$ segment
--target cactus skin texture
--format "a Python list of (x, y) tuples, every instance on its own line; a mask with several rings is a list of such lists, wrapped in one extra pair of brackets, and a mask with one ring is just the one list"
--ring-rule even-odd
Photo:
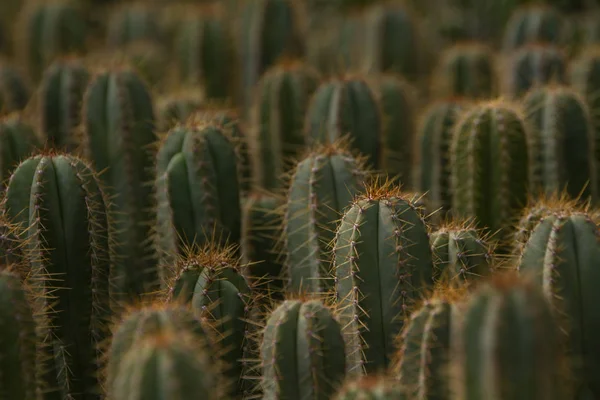
[(185, 124), (186, 120), (197, 111), (200, 111), (204, 103), (203, 97), (195, 90), (187, 92), (179, 93), (172, 96), (165, 97), (159, 100), (157, 105), (158, 123), (158, 132), (167, 132), (179, 124)]
[(8, 114), (12, 112), (24, 109), (29, 100), (30, 94), (29, 89), (22, 77), (15, 68), (5, 63), (0, 63), (0, 115)]
[(536, 5), (538, 6), (525, 6), (514, 11), (505, 28), (503, 43), (503, 49), (506, 51), (512, 51), (529, 44), (535, 43), (556, 45), (560, 45), (564, 42), (565, 24), (564, 16), (552, 7)]
[(452, 399), (473, 400), (492, 398), (499, 399), (555, 400), (573, 398), (566, 395), (564, 386), (564, 358), (559, 337), (560, 333), (551, 309), (540, 291), (533, 285), (521, 282), (513, 278), (501, 277), (479, 289), (471, 298), (463, 311), (463, 315), (459, 323), (453, 324), (451, 352), (452, 368)]
[(520, 97), (533, 88), (541, 86), (549, 83), (560, 84), (566, 83), (566, 68), (567, 62), (564, 54), (560, 49), (549, 45), (540, 45), (534, 44), (523, 47), (512, 54), (507, 58), (504, 70), (504, 93), (514, 98)]
[(494, 247), (487, 242), (487, 238), (479, 231), (469, 224), (451, 223), (443, 226), (430, 235), (430, 239), (437, 278), (449, 284), (458, 286), (469, 283), (487, 276), (492, 272), (492, 267)]
[(132, 348), (124, 357), (120, 365), (120, 373), (116, 378), (112, 388), (113, 400), (146, 400), (161, 399), (182, 400), (205, 399), (210, 400), (227, 399), (221, 395), (217, 376), (209, 359), (200, 346), (195, 343), (194, 339), (179, 333), (158, 334), (150, 336), (136, 344)]
[(529, 134), (519, 109), (515, 108), (509, 103), (496, 101), (480, 104), (469, 109), (456, 125), (451, 146), (451, 185), (453, 197), (453, 210), (459, 218), (476, 218), (477, 225), (494, 232), (507, 227), (527, 203), (527, 192), (530, 185), (530, 172), (529, 165), (531, 157)]
[(427, 199), (432, 210), (440, 210), (442, 215), (450, 210), (452, 205), (450, 166), (451, 155), (450, 150), (454, 127), (467, 106), (464, 102), (457, 100), (446, 100), (433, 103), (426, 109), (421, 117), (417, 134), (418, 138), (419, 158), (418, 181), (417, 186), (420, 193), (427, 193)]
[(76, 59), (65, 59), (53, 63), (46, 69), (41, 83), (40, 96), (40, 107), (39, 111), (41, 132), (50, 145), (69, 152), (75, 150), (79, 143), (76, 131), (81, 121), (81, 105), (83, 97), (90, 75), (82, 62)]
[(107, 45), (112, 48), (117, 48), (134, 42), (147, 40), (153, 42), (160, 42), (162, 34), (156, 15), (152, 9), (142, 4), (136, 4), (132, 5), (126, 5), (116, 10), (114, 14), (110, 17), (107, 29)]
[(37, 149), (42, 146), (33, 128), (25, 122), (20, 114), (12, 114), (0, 119), (0, 188), (4, 189), (7, 181), (14, 169)]
[(0, 328), (2, 332), (2, 340), (0, 340), (0, 350), (2, 354), (0, 365), (0, 397), (7, 400), (12, 399), (35, 400), (36, 396), (36, 327), (26, 291), (21, 285), (19, 276), (9, 271), (0, 271)]
[(435, 71), (432, 89), (438, 97), (464, 97), (472, 99), (482, 99), (491, 97), (496, 86), (496, 80), (494, 66), (494, 61), (490, 49), (483, 44), (475, 43), (464, 43), (455, 45), (443, 52), (441, 59)]
[(49, 392), (47, 398), (98, 399), (99, 381), (97, 371), (101, 363), (99, 346), (108, 336), (107, 322), (110, 317), (109, 281), (111, 272), (111, 254), (107, 210), (105, 197), (99, 186), (99, 181), (92, 169), (81, 160), (71, 156), (56, 154), (34, 156), (21, 163), (10, 178), (3, 208), (11, 220), (23, 227), (27, 227), (28, 253), (31, 268), (28, 283), (36, 300), (36, 312), (40, 329), (39, 341), (43, 349), (43, 380)]
[(180, 79), (187, 84), (202, 85), (206, 99), (225, 100), (232, 95), (234, 82), (231, 77), (234, 71), (234, 56), (233, 39), (229, 34), (228, 28), (222, 17), (204, 14), (200, 17), (193, 17), (183, 21), (178, 33), (176, 45)]
[(270, 315), (266, 323), (261, 350), (263, 400), (323, 399), (328, 400), (333, 396), (345, 378), (345, 350), (340, 326), (328, 308), (318, 301), (314, 300), (301, 301), (297, 300), (288, 300), (279, 305)]
[(84, 133), (84, 150), (96, 171), (103, 171), (101, 177), (110, 194), (114, 196), (110, 209), (114, 230), (115, 251), (117, 255), (115, 265), (117, 292), (120, 297), (135, 298), (156, 289), (158, 283), (156, 263), (156, 254), (150, 243), (155, 219), (152, 183), (155, 175), (153, 171), (155, 151), (152, 147), (157, 140), (155, 133), (154, 114), (151, 97), (142, 80), (130, 69), (116, 69), (98, 74), (91, 82), (86, 90), (83, 114)]
[[(221, 240), (225, 240), (231, 243), (239, 243), (241, 235), (241, 212), (237, 164), (237, 156), (233, 145), (223, 130), (218, 125), (204, 124), (190, 120), (188, 124), (172, 129), (163, 142), (157, 155), (157, 177), (156, 186), (158, 209), (158, 243), (160, 247), (161, 265), (170, 265), (178, 255), (195, 246), (202, 246), (210, 237), (210, 233), (217, 230)], [(160, 271), (163, 281), (168, 278), (164, 271)]]
[(597, 378), (600, 373), (600, 348), (590, 340), (600, 325), (600, 319), (596, 310), (598, 293), (594, 286), (596, 279), (600, 279), (596, 262), (600, 257), (599, 231), (597, 223), (583, 210), (564, 208), (563, 210), (550, 212), (541, 218), (523, 248), (519, 264), (519, 274), (533, 278), (535, 283), (543, 290), (546, 297), (558, 310), (569, 336), (571, 356), (578, 371), (573, 375), (584, 378), (579, 383), (583, 387), (587, 385), (596, 396), (600, 396), (600, 387)]
[(310, 68), (298, 62), (287, 62), (273, 67), (266, 72), (259, 82), (255, 104), (252, 115), (254, 136), (251, 143), (255, 144), (251, 150), (254, 162), (253, 168), (256, 186), (270, 190), (280, 187), (282, 175), (290, 169), (290, 160), (296, 159), (306, 142), (303, 130), (304, 118), (311, 96), (318, 86), (318, 75)]
[(318, 148), (297, 164), (293, 173), (288, 190), (284, 220), (286, 263), (285, 271), (288, 282), (286, 290), (291, 293), (315, 293), (328, 292), (333, 285), (330, 267), (331, 254), (328, 245), (334, 239), (336, 226), (344, 209), (362, 188), (363, 180), (366, 176), (362, 160), (354, 157), (345, 148), (342, 143)]
[(351, 141), (353, 148), (367, 158), (368, 165), (375, 168), (379, 167), (382, 150), (382, 133), (383, 127), (381, 111), (375, 95), (366, 81), (359, 78), (348, 77), (344, 79), (337, 79), (321, 84), (313, 96), (307, 112), (305, 123), (305, 130), (309, 141), (319, 143), (331, 143), (347, 135)]
[(536, 147), (536, 156), (533, 161), (537, 182), (541, 183), (542, 189), (548, 194), (556, 193), (564, 189), (568, 194), (574, 198), (580, 197), (584, 199), (597, 196), (598, 180), (595, 169), (595, 140), (590, 112), (583, 98), (570, 88), (563, 86), (550, 86), (532, 90), (523, 100), (526, 109), (528, 121), (534, 135)]
[(335, 295), (339, 312), (339, 316), (346, 342), (348, 372), (353, 375), (367, 374), (387, 368), (396, 350), (395, 338), (402, 331), (405, 318), (409, 316), (413, 306), (433, 284), (434, 271), (427, 229), (420, 212), (411, 199), (392, 186), (383, 184), (369, 187), (364, 194), (356, 198), (346, 210), (338, 227), (334, 243)]
[(27, 241), (21, 228), (15, 224), (11, 223), (5, 213), (0, 213), (0, 271), (9, 270), (20, 275), (23, 281), (29, 272), (28, 261), (25, 255), (26, 253)]
[(349, 379), (342, 389), (332, 398), (335, 400), (411, 400), (406, 395), (406, 390), (402, 388), (398, 382), (385, 376), (372, 375), (364, 377), (357, 381), (353, 379)]

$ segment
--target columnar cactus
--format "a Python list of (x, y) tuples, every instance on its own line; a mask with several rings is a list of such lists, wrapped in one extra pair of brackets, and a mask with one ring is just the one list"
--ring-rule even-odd
[(503, 277), (481, 288), (470, 300), (459, 323), (455, 324), (451, 333), (452, 341), (452, 399), (474, 400), (493, 397), (504, 400), (520, 398), (533, 400), (570, 398), (562, 386), (564, 379), (564, 359), (561, 349), (558, 327), (548, 304), (536, 287)]
[(554, 7), (539, 5), (533, 6), (525, 6), (516, 10), (512, 15), (505, 28), (503, 43), (503, 47), (505, 51), (511, 51), (532, 43), (542, 43), (556, 45), (561, 45), (564, 40), (565, 26), (565, 21), (563, 16)]
[(0, 386), (3, 398), (8, 399), (36, 400), (36, 327), (26, 290), (21, 284), (19, 276), (9, 271), (0, 271), (0, 328), (3, 332), (0, 347), (2, 354), (2, 362), (0, 366)]
[(600, 348), (588, 340), (600, 326), (600, 319), (595, 311), (596, 295), (594, 284), (600, 277), (596, 267), (596, 260), (600, 259), (600, 246), (598, 240), (600, 231), (596, 222), (592, 216), (577, 208), (565, 208), (548, 213), (539, 219), (539, 223), (532, 231), (520, 255), (519, 270), (520, 274), (534, 279), (534, 283), (542, 289), (548, 300), (554, 304), (563, 320), (564, 329), (568, 332), (571, 353), (570, 358), (574, 360), (576, 367), (575, 376), (583, 378), (577, 382), (580, 389), (587, 386), (596, 396), (600, 395), (600, 387), (596, 378), (600, 372)]
[(185, 124), (188, 118), (196, 112), (201, 110), (204, 103), (203, 96), (199, 94), (199, 88), (198, 90), (188, 91), (181, 93), (176, 93), (159, 99), (157, 103), (157, 112), (158, 128), (159, 132), (167, 132), (179, 124)]
[(78, 398), (82, 395), (96, 393), (100, 385), (98, 373), (102, 355), (99, 346), (108, 336), (107, 325), (110, 314), (109, 282), (111, 275), (111, 253), (106, 200), (94, 171), (79, 158), (59, 154), (43, 154), (24, 160), (11, 176), (6, 194), (4, 210), (11, 219), (22, 227), (27, 227), (28, 253), (31, 269), (26, 281), (32, 288), (36, 303), (35, 307), (40, 329), (38, 341), (43, 351), (39, 353), (42, 389), (62, 398)]
[(294, 293), (305, 292), (313, 293), (328, 292), (333, 284), (330, 269), (331, 254), (328, 245), (334, 239), (336, 226), (341, 214), (361, 188), (366, 175), (361, 159), (354, 158), (341, 143), (318, 148), (297, 164), (292, 176), (287, 196), (287, 205), (285, 211), (285, 233), (286, 273), (288, 280), (287, 290)]
[(316, 89), (318, 84), (318, 75), (310, 68), (298, 62), (286, 62), (275, 66), (268, 70), (259, 81), (256, 100), (252, 114), (253, 134), (251, 151), (254, 162), (253, 168), (256, 186), (270, 190), (279, 187), (282, 175), (289, 170), (291, 160), (296, 159), (306, 142), (303, 130), (304, 120), (310, 97)]
[(153, 106), (150, 95), (141, 79), (131, 69), (117, 69), (99, 73), (91, 82), (86, 90), (83, 114), (82, 118), (84, 127), (84, 150), (96, 170), (103, 172), (101, 176), (110, 193), (114, 198), (110, 209), (114, 228), (114, 240), (116, 244), (115, 272), (118, 295), (126, 297), (135, 297), (155, 289), (158, 282), (156, 274), (156, 255), (151, 243), (151, 234), (154, 227), (155, 216), (153, 210), (153, 189), (150, 183), (154, 181), (153, 167), (155, 158), (153, 145), (156, 141)]
[(117, 48), (130, 43), (142, 40), (146, 40), (160, 42), (162, 35), (158, 21), (157, 16), (152, 9), (142, 4), (135, 4), (133, 5), (126, 5), (117, 9), (110, 17), (107, 29), (107, 45), (113, 48)]
[(431, 210), (439, 210), (443, 214), (451, 209), (452, 201), (450, 167), (452, 134), (456, 123), (467, 106), (464, 102), (457, 100), (447, 100), (436, 102), (430, 105), (421, 116), (418, 131), (418, 176), (416, 177), (418, 190), (422, 193), (427, 193)]
[(482, 44), (476, 43), (462, 43), (453, 46), (446, 50), (442, 55), (435, 72), (432, 89), (438, 97), (447, 97), (490, 98), (496, 87), (496, 83), (493, 57), (489, 48)]
[(265, 326), (261, 347), (261, 363), (262, 373), (261, 384), (265, 400), (286, 399), (331, 399), (345, 378), (345, 348), (340, 326), (329, 309), (317, 300), (288, 300), (279, 305), (269, 316)]
[(28, 260), (26, 256), (27, 241), (22, 228), (15, 224), (10, 222), (5, 213), (0, 213), (0, 271), (9, 270), (20, 275), (22, 280), (27, 277), (29, 270)]
[(409, 316), (413, 306), (433, 285), (434, 270), (427, 228), (420, 212), (411, 198), (392, 186), (384, 185), (366, 188), (366, 193), (357, 197), (346, 210), (337, 230), (334, 245), (335, 296), (339, 310), (339, 316), (346, 342), (348, 372), (352, 374), (370, 373), (387, 368), (396, 350), (395, 338), (402, 331), (405, 318)]
[(33, 128), (24, 121), (20, 114), (11, 114), (0, 119), (0, 188), (4, 188), (7, 181), (14, 169), (37, 149), (41, 147), (40, 141)]
[(375, 95), (366, 81), (362, 79), (349, 76), (343, 79), (337, 79), (321, 84), (313, 96), (306, 115), (305, 128), (309, 142), (324, 143), (331, 143), (347, 135), (355, 149), (367, 158), (369, 166), (379, 167), (382, 150), (382, 133), (383, 127), (381, 111)]
[[(239, 243), (241, 234), (241, 215), (236, 150), (223, 129), (218, 126), (192, 119), (184, 126), (179, 126), (170, 131), (162, 142), (157, 156), (156, 191), (158, 210), (157, 243), (159, 247), (162, 267), (171, 265), (178, 254), (183, 254), (186, 250), (205, 243), (211, 239), (210, 235), (216, 229), (222, 240), (232, 243)], [(169, 278), (162, 270), (162, 279)]]
[(90, 74), (82, 62), (76, 59), (65, 59), (54, 62), (45, 72), (41, 83), (39, 109), (41, 132), (51, 146), (72, 152), (79, 145), (79, 138), (76, 133), (81, 121), (81, 105)]
[(349, 379), (346, 383), (333, 398), (335, 400), (360, 400), (364, 399), (381, 400), (401, 400), (410, 399), (406, 396), (407, 392), (396, 380), (383, 376), (373, 375), (364, 377), (359, 380)]
[(24, 109), (28, 102), (30, 95), (29, 90), (22, 77), (17, 70), (10, 65), (3, 62), (0, 65), (0, 116)]
[(543, 190), (549, 194), (556, 193), (564, 189), (571, 196), (584, 198), (595, 197), (600, 184), (600, 180), (596, 173), (596, 164), (595, 155), (600, 153), (595, 148), (597, 142), (600, 146), (600, 140), (595, 138), (591, 114), (583, 98), (570, 88), (562, 86), (552, 86), (535, 89), (528, 93), (524, 100), (528, 120), (534, 139), (536, 156), (532, 163), (536, 177), (536, 183), (540, 183)]
[(230, 36), (224, 19), (217, 15), (207, 15), (201, 12), (200, 17), (193, 17), (183, 21), (179, 29), (176, 45), (180, 79), (187, 84), (202, 85), (206, 99), (224, 100), (232, 96), (235, 82), (231, 79), (234, 69), (234, 53), (233, 40)]
[(451, 146), (451, 184), (453, 200), (453, 209), (457, 216), (467, 218), (475, 218), (478, 225), (494, 232), (508, 227), (526, 204), (528, 190), (530, 186), (530, 169), (531, 155), (529, 133), (520, 110), (511, 104), (500, 101), (493, 101), (480, 104), (469, 109), (456, 125)]

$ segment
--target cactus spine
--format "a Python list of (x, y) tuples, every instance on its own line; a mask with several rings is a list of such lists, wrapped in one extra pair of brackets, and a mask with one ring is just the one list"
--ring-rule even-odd
[(195, 91), (180, 93), (160, 99), (157, 104), (158, 124), (158, 128), (159, 132), (167, 132), (179, 124), (184, 124), (189, 117), (196, 112), (201, 110), (203, 103), (203, 97), (201, 96)]
[(403, 400), (407, 399), (406, 394), (406, 390), (401, 387), (396, 381), (384, 376), (373, 375), (364, 377), (358, 381), (349, 379), (342, 389), (338, 392), (334, 398), (336, 400), (360, 400), (364, 399), (377, 400)]

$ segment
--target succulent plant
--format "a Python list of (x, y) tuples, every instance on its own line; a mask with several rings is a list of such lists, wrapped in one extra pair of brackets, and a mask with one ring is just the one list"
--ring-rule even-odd
[(565, 26), (565, 21), (564, 16), (552, 6), (542, 5), (535, 5), (533, 6), (525, 6), (514, 11), (506, 26), (504, 34), (503, 47), (505, 51), (511, 51), (528, 44), (535, 43), (542, 43), (556, 45), (560, 45), (564, 42)]
[(153, 42), (160, 42), (162, 38), (162, 34), (157, 16), (153, 9), (143, 4), (128, 4), (118, 8), (113, 12), (108, 21), (107, 32), (107, 45), (113, 48), (117, 48), (134, 42), (147, 40)]
[(183, 125), (191, 115), (203, 109), (205, 102), (203, 97), (199, 89), (195, 90), (186, 91), (179, 93), (175, 93), (158, 99), (157, 104), (157, 109), (158, 131), (164, 133), (170, 130), (179, 124)]
[(15, 68), (9, 64), (2, 62), (0, 65), (0, 116), (24, 109), (28, 102), (30, 97), (29, 89), (20, 73)]
[(27, 158), (37, 149), (41, 147), (40, 141), (33, 127), (29, 125), (21, 114), (17, 113), (13, 113), (1, 118), (0, 119), (0, 188), (4, 189), (8, 179), (19, 163)]
[(347, 380), (345, 384), (333, 398), (335, 400), (361, 400), (365, 399), (380, 400), (408, 400), (407, 391), (394, 379), (381, 375), (369, 375), (357, 380), (353, 378)]

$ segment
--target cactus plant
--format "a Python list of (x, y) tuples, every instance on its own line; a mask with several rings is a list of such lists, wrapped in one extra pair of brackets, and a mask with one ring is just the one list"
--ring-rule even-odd
[(331, 399), (343, 381), (345, 374), (345, 359), (344, 344), (340, 326), (329, 309), (317, 300), (287, 300), (279, 305), (269, 316), (265, 326), (261, 347), (261, 358), (262, 374), (261, 383), (264, 394), (262, 399)]
[(83, 97), (90, 75), (83, 63), (77, 59), (66, 59), (53, 62), (44, 73), (40, 90), (40, 102), (39, 111), (41, 132), (51, 146), (68, 151), (74, 151), (79, 144), (77, 129), (81, 121), (81, 105)]
[(357, 197), (346, 210), (337, 230), (333, 248), (334, 256), (335, 295), (347, 348), (347, 365), (350, 374), (370, 373), (387, 368), (396, 350), (395, 338), (403, 330), (404, 318), (409, 316), (415, 302), (433, 286), (434, 269), (427, 228), (420, 212), (414, 204), (414, 199), (389, 184), (375, 184), (366, 188), (365, 193)]
[(509, 103), (501, 101), (493, 101), (479, 104), (470, 108), (456, 125), (451, 146), (451, 183), (453, 211), (460, 217), (475, 218), (478, 225), (494, 232), (508, 227), (526, 204), (531, 178), (530, 174), (531, 148), (529, 133), (520, 109)]
[(532, 43), (542, 43), (556, 45), (560, 45), (564, 43), (565, 25), (564, 16), (553, 7), (544, 5), (535, 5), (533, 6), (525, 6), (514, 11), (505, 28), (503, 43), (503, 47), (505, 51), (511, 51)]
[(155, 217), (153, 212), (152, 189), (150, 184), (154, 179), (153, 167), (155, 156), (152, 146), (156, 141), (153, 106), (150, 95), (141, 79), (129, 68), (115, 69), (98, 73), (89, 84), (84, 97), (84, 106), (82, 118), (84, 127), (84, 151), (92, 163), (95, 170), (104, 172), (101, 176), (105, 185), (114, 199), (109, 210), (113, 221), (116, 258), (115, 271), (118, 296), (128, 298), (137, 297), (143, 293), (150, 292), (156, 288), (158, 281), (156, 274), (156, 254), (150, 243)]
[(364, 399), (381, 400), (406, 400), (407, 391), (396, 381), (388, 377), (381, 375), (370, 375), (357, 380), (353, 379), (349, 379), (346, 383), (334, 397), (334, 400), (360, 400)]
[(136, 4), (132, 5), (126, 5), (117, 9), (110, 17), (107, 29), (107, 45), (112, 48), (117, 48), (130, 43), (142, 40), (147, 40), (153, 42), (160, 42), (162, 38), (162, 34), (157, 16), (153, 9), (141, 4)]
[(303, 130), (304, 118), (310, 97), (316, 89), (318, 84), (318, 75), (313, 70), (298, 62), (287, 61), (270, 68), (259, 81), (255, 105), (252, 113), (253, 135), (251, 142), (253, 146), (252, 151), (254, 163), (253, 168), (256, 186), (270, 190), (278, 188), (283, 174), (289, 171), (290, 161), (297, 158), (306, 141)]
[(29, 90), (23, 78), (15, 68), (3, 61), (0, 65), (0, 116), (24, 109), (28, 102), (30, 95)]
[(336, 226), (341, 214), (361, 188), (366, 175), (362, 159), (353, 157), (342, 142), (315, 148), (308, 156), (300, 161), (294, 169), (287, 194), (287, 204), (285, 208), (285, 245), (286, 263), (285, 272), (288, 280), (287, 291), (294, 293), (308, 292), (315, 293), (328, 292), (332, 286), (330, 267), (331, 255), (327, 246), (334, 238)]
[(41, 143), (32, 127), (26, 123), (21, 115), (13, 113), (0, 119), (0, 188), (4, 189), (7, 181), (14, 169), (37, 149), (41, 147)]
[(380, 108), (375, 95), (366, 81), (360, 78), (348, 76), (342, 79), (335, 79), (321, 84), (313, 96), (306, 115), (305, 128), (309, 143), (331, 143), (348, 135), (353, 148), (367, 158), (369, 166), (379, 168), (382, 146), (382, 117)]
[(564, 86), (551, 86), (532, 90), (525, 96), (524, 100), (531, 132), (535, 134), (536, 156), (532, 161), (536, 164), (534, 173), (538, 175), (536, 179), (548, 194), (555, 193), (565, 189), (570, 196), (578, 198), (596, 197), (600, 180), (596, 175), (596, 164), (595, 155), (600, 153), (595, 149), (596, 139), (593, 130), (593, 125), (589, 111), (585, 102), (574, 90)]
[(26, 278), (29, 271), (28, 262), (26, 255), (26, 249), (28, 243), (22, 230), (18, 225), (11, 223), (5, 213), (0, 213), (0, 271), (10, 270), (11, 272), (19, 274), (22, 280)]
[(199, 90), (192, 90), (179, 93), (174, 93), (161, 98), (157, 102), (157, 128), (159, 132), (167, 132), (179, 124), (185, 124), (188, 118), (196, 112), (201, 110), (204, 103), (204, 99)]
[(35, 309), (40, 329), (38, 341), (43, 348), (38, 361), (42, 372), (43, 388), (57, 396), (67, 398), (85, 393), (96, 393), (100, 386), (98, 371), (101, 361), (100, 345), (108, 335), (106, 328), (110, 313), (109, 281), (112, 277), (110, 241), (106, 200), (94, 171), (81, 160), (72, 156), (49, 153), (35, 156), (23, 161), (11, 176), (6, 193), (4, 209), (10, 219), (23, 228), (28, 241), (27, 251), (30, 262), (30, 272), (26, 281), (31, 287), (36, 300)]

